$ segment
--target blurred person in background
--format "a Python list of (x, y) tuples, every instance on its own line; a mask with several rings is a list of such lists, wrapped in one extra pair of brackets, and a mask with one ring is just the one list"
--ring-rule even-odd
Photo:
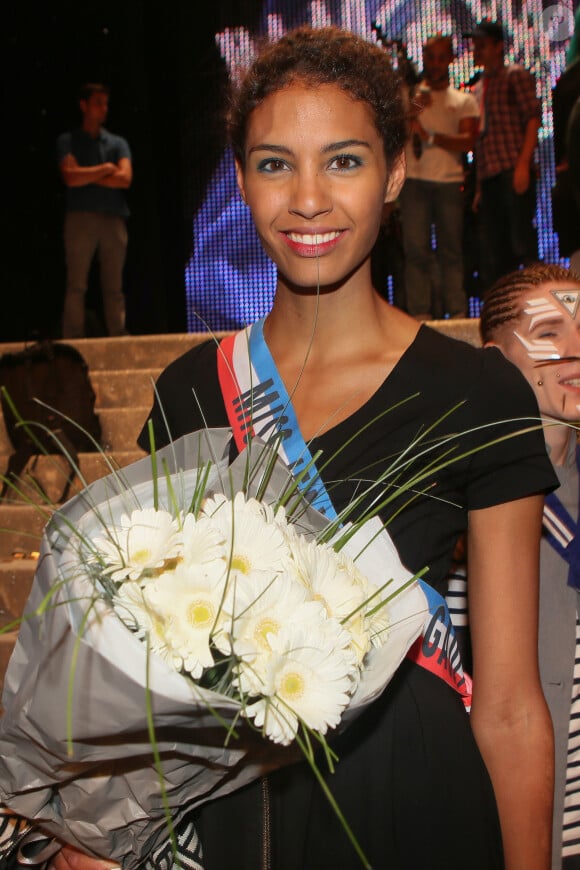
[[(467, 316), (467, 300), (464, 286), (463, 247), (464, 197), (462, 155), (473, 149), (478, 130), (479, 112), (476, 101), (472, 95), (451, 87), (449, 80), (449, 67), (454, 57), (451, 37), (439, 34), (428, 38), (423, 47), (423, 76), (411, 100), (421, 110), (411, 121), (411, 139), (406, 149), (407, 179), (400, 196), (405, 262), (405, 279), (407, 311), (418, 320), (430, 320), (433, 316), (431, 289), (434, 257), (442, 292), (444, 312), (454, 318)], [(436, 252), (432, 251), (431, 236), (434, 224), (436, 237)]]
[(536, 208), (536, 191), (534, 157), (541, 120), (541, 103), (537, 96), (534, 76), (521, 65), (504, 63), (504, 32), (501, 22), (482, 20), (467, 36), (473, 39), (474, 64), (483, 68), (483, 74), (475, 86), (475, 94), (480, 106), (480, 127), (475, 149), (477, 168), (477, 190), (474, 207), (479, 211), (481, 255), (481, 282), (484, 293), (500, 277), (522, 265), (528, 265), (538, 260), (537, 235), (533, 222)]
[(67, 277), (62, 329), (64, 338), (77, 338), (85, 336), (85, 297), (92, 260), (98, 251), (106, 325), (109, 336), (125, 335), (125, 300), (122, 280), (128, 239), (126, 223), (129, 213), (125, 191), (130, 187), (132, 180), (131, 152), (127, 140), (110, 132), (103, 127), (108, 114), (109, 90), (104, 84), (90, 83), (81, 88), (79, 105), (82, 115), (82, 123), (79, 129), (62, 134), (57, 141), (57, 154), (61, 176), (66, 188), (64, 235)]

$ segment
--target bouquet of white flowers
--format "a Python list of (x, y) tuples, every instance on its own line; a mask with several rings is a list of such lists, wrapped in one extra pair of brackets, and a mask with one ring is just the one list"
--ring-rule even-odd
[(33, 589), (6, 678), (0, 734), (0, 801), (52, 834), (95, 854), (114, 858), (130, 870), (139, 867), (187, 812), (202, 802), (233, 790), (273, 769), (306, 756), (316, 770), (312, 745), (321, 742), (331, 766), (334, 758), (323, 736), (355, 715), (383, 691), (423, 626), (428, 605), (417, 581), (401, 564), (394, 546), (378, 518), (357, 526), (332, 524), (297, 495), (296, 483), (273, 449), (256, 439), (230, 464), (230, 430), (207, 430), (184, 437), (148, 458), (96, 482), (58, 511), (46, 529)]

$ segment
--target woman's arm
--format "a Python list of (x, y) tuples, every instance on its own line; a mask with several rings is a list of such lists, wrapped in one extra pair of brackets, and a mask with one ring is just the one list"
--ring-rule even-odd
[(471, 718), (473, 731), (492, 780), (499, 810), (507, 870), (548, 870), (550, 864), (553, 790), (553, 735), (551, 722), (539, 680), (537, 649), (539, 546), (543, 500), (540, 495), (470, 512), (468, 543), (469, 563), (469, 604), (473, 659), (474, 694)]

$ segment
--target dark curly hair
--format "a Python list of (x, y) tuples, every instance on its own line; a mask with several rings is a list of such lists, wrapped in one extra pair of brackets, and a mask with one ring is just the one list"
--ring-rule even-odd
[(391, 167), (405, 145), (407, 121), (401, 91), (401, 82), (384, 50), (360, 37), (336, 27), (314, 28), (303, 26), (290, 31), (277, 42), (267, 45), (254, 61), (236, 91), (232, 94), (229, 122), (230, 139), (236, 158), (243, 167), (246, 134), (249, 117), (254, 109), (269, 95), (297, 81), (315, 87), (324, 84), (336, 84), (354, 99), (368, 104), (372, 111), (376, 127), (383, 141), (387, 166)]
[(499, 332), (505, 324), (518, 318), (522, 312), (521, 295), (528, 289), (549, 282), (569, 282), (580, 285), (580, 276), (575, 272), (557, 265), (538, 263), (510, 273), (498, 280), (484, 296), (483, 305), (480, 314), (480, 332), (483, 343), (497, 340)]

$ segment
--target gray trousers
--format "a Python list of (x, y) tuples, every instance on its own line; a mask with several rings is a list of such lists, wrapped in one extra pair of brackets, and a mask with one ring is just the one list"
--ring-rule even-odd
[[(467, 315), (467, 301), (464, 288), (463, 251), (464, 197), (461, 183), (433, 182), (410, 178), (406, 181), (399, 198), (401, 212), (405, 261), (405, 283), (407, 310), (412, 315), (431, 314), (431, 286), (433, 278), (434, 266), (438, 266), (445, 312), (451, 316)], [(437, 249), (433, 252), (431, 246), (431, 224), (435, 225)]]
[(90, 267), (94, 256), (98, 252), (105, 317), (108, 334), (114, 337), (125, 333), (125, 299), (123, 291), (122, 280), (128, 237), (125, 219), (117, 215), (84, 211), (72, 211), (65, 214), (64, 237), (67, 277), (62, 329), (64, 338), (77, 338), (85, 335), (85, 306), (84, 302)]

